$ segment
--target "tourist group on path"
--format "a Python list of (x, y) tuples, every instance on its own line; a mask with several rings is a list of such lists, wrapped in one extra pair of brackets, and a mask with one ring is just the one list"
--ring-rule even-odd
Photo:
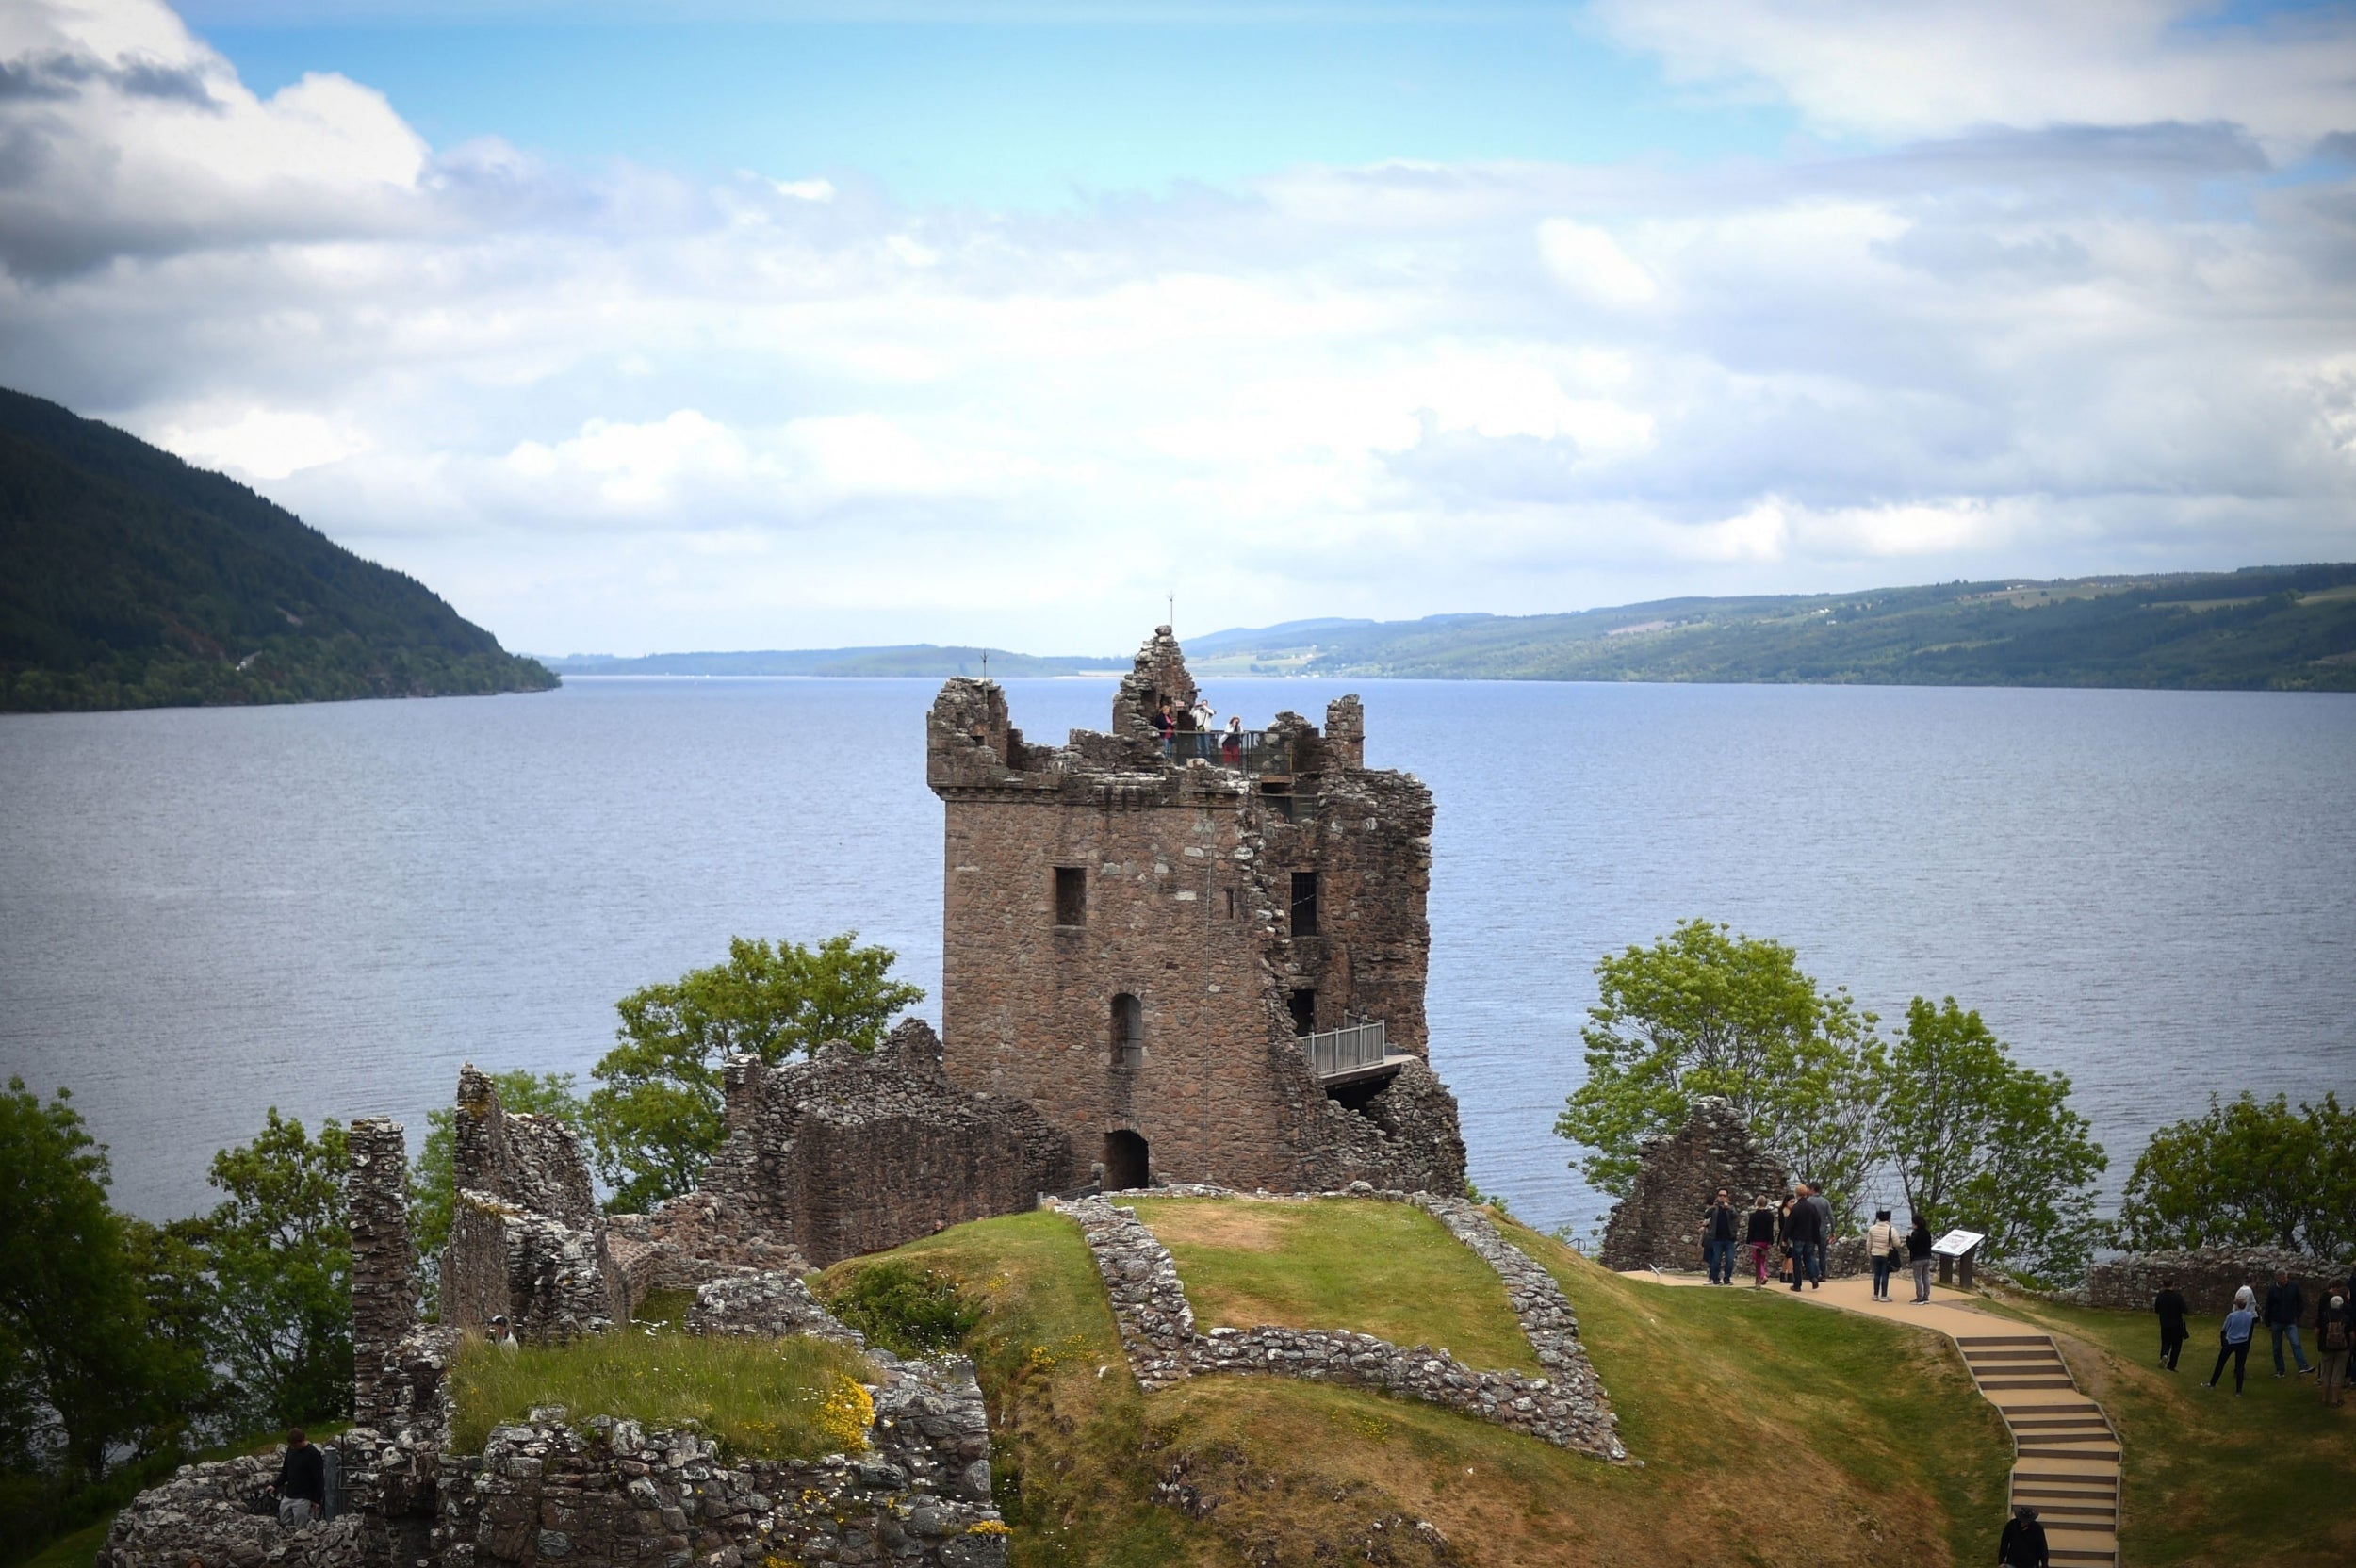
[[(1700, 1226), (1706, 1266), (1711, 1285), (1733, 1285), (1746, 1252), (1755, 1289), (1768, 1284), (1770, 1256), (1779, 1259), (1778, 1279), (1793, 1291), (1820, 1287), (1828, 1271), (1828, 1249), (1838, 1225), (1822, 1185), (1803, 1181), (1776, 1205), (1767, 1194), (1758, 1196), (1746, 1217), (1734, 1207), (1730, 1189), (1719, 1189)], [(1913, 1276), (1915, 1304), (1929, 1301), (1933, 1238), (1925, 1217), (1916, 1215), (1912, 1231), (1901, 1236), (1891, 1220), (1891, 1210), (1879, 1209), (1865, 1237), (1873, 1269), (1874, 1299), (1890, 1301), (1890, 1283), (1903, 1251)]]
[[(2356, 1273), (2321, 1290), (2314, 1322), (2318, 1361), (2309, 1364), (2300, 1334), (2305, 1313), (2304, 1292), (2288, 1272), (2279, 1270), (2261, 1305), (2251, 1285), (2240, 1286), (2219, 1331), (2219, 1349), (2211, 1376), (2200, 1386), (2215, 1389), (2231, 1363), (2236, 1396), (2243, 1392), (2248, 1358), (2258, 1329), (2263, 1326), (2270, 1334), (2276, 1379), (2289, 1376), (2283, 1353), (2286, 1340), (2298, 1375), (2317, 1377), (2324, 1404), (2344, 1405), (2350, 1349), (2356, 1347)], [(2188, 1303), (2174, 1280), (2168, 1280), (2152, 1302), (2161, 1329), (2160, 1366), (2173, 1372), (2188, 1336)]]

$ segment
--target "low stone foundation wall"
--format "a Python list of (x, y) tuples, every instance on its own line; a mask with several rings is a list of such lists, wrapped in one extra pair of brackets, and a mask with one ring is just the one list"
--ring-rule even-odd
[(2288, 1270), (2305, 1294), (2305, 1321), (2312, 1324), (2322, 1290), (2328, 1285), (2347, 1286), (2352, 1266), (2274, 1249), (2218, 1248), (2127, 1255), (2096, 1264), (2089, 1272), (2086, 1297), (2093, 1306), (2148, 1311), (2158, 1291), (2172, 1278), (2195, 1313), (2220, 1315), (2230, 1311), (2234, 1292), (2245, 1284), (2254, 1291), (2261, 1306), (2278, 1270)]
[(986, 1459), (977, 1494), (969, 1480), (946, 1495), (914, 1491), (908, 1472), (887, 1453), (830, 1456), (808, 1462), (763, 1461), (724, 1463), (712, 1445), (688, 1433), (646, 1434), (630, 1423), (597, 1419), (581, 1432), (548, 1420), (497, 1429), (482, 1455), (456, 1462), (444, 1471), (438, 1560), (454, 1568), (586, 1568), (642, 1563), (680, 1568), (758, 1568), (777, 1558), (792, 1563), (957, 1568), (1001, 1568), (1006, 1560), (1006, 1530), (989, 1500)]
[(809, 1334), (864, 1348), (863, 1338), (826, 1311), (798, 1277), (777, 1271), (752, 1271), (714, 1280), (700, 1286), (684, 1326), (690, 1333), (777, 1337)]
[[(1412, 1198), (1450, 1230), (1498, 1270), (1534, 1351), (1555, 1377), (1476, 1370), (1426, 1345), (1405, 1349), (1365, 1333), (1265, 1326), (1199, 1331), (1169, 1252), (1131, 1211), (1094, 1197), (1049, 1203), (1079, 1223), (1106, 1287), (1133, 1373), (1147, 1391), (1167, 1387), (1190, 1376), (1216, 1373), (1278, 1375), (1345, 1383), (1445, 1406), (1562, 1446), (1616, 1461), (1628, 1457), (1601, 1386), (1577, 1340), (1576, 1317), (1548, 1275), (1500, 1237), (1473, 1205), (1419, 1194)], [(1406, 1194), (1367, 1192), (1350, 1195), (1402, 1200)], [(1187, 1195), (1212, 1195), (1219, 1189), (1188, 1187)]]
[(194, 1559), (209, 1568), (349, 1568), (359, 1560), (363, 1519), (355, 1513), (293, 1529), (282, 1527), (274, 1513), (251, 1512), (248, 1499), (270, 1489), (277, 1479), (284, 1453), (281, 1447), (263, 1455), (183, 1466), (170, 1481), (141, 1493), (117, 1515), (96, 1558), (96, 1568), (185, 1568)]

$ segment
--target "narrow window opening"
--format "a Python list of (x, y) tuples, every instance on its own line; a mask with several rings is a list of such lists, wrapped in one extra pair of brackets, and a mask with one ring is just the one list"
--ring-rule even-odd
[(1224, 889), (1225, 898), (1225, 917), (1229, 920), (1234, 920), (1236, 915), (1236, 900), (1235, 890), (1232, 888)]
[(1288, 1002), (1297, 1035), (1304, 1036), (1314, 1033), (1316, 1028), (1316, 993), (1314, 989), (1302, 988), (1290, 991)]
[(1111, 1053), (1113, 1064), (1118, 1067), (1135, 1067), (1141, 1064), (1144, 1050), (1142, 1007), (1140, 1000), (1133, 994), (1121, 993), (1113, 997), (1110, 1017)]
[(1083, 868), (1058, 866), (1054, 869), (1055, 923), (1059, 926), (1080, 926), (1086, 923), (1086, 874)]
[(1291, 873), (1291, 926), (1294, 937), (1313, 937), (1319, 934), (1317, 891), (1318, 875), (1316, 871)]

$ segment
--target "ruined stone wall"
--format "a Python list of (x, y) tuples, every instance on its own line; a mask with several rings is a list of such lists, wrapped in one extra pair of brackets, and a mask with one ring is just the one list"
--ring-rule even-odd
[[(1329, 707), (1330, 741), (1298, 714), (1283, 713), (1269, 726), (1293, 759), (1290, 778), (1255, 780), (1202, 760), (1166, 762), (1147, 723), (1155, 693), (1193, 694), (1182, 655), (1165, 627), (1144, 646), (1114, 702), (1114, 732), (1048, 750), (1021, 743), (996, 686), (960, 678), (945, 684), (928, 720), (928, 780), (945, 801), (943, 1014), (950, 1078), (963, 1088), (1025, 1098), (1069, 1136), (1077, 1167), (1111, 1163), (1110, 1137), (1134, 1133), (1148, 1144), (1153, 1179), (1288, 1189), (1352, 1179), (1462, 1181), (1453, 1105), (1436, 1081), (1393, 1097), (1394, 1115), (1363, 1118), (1331, 1105), (1295, 1041), (1295, 993), (1314, 990), (1316, 1027), (1383, 1018), (1395, 1054), (1424, 1055), (1432, 796), (1415, 778), (1363, 769), (1364, 714), (1354, 697)], [(1317, 930), (1293, 930), (1293, 874), (1317, 874)], [(1141, 1050), (1122, 1048), (1115, 999), (1136, 997), (1142, 1017)], [(1057, 907), (1057, 869), (1077, 873), (1086, 886), (1081, 920)], [(1402, 1159), (1401, 1141), (1430, 1127), (1439, 1141)]]
[(1072, 1161), (1067, 1139), (1039, 1111), (1019, 1099), (960, 1092), (944, 1073), (939, 1039), (922, 1020), (904, 1022), (872, 1056), (841, 1043), (824, 1046), (812, 1058), (769, 1069), (748, 1059), (731, 1063), (727, 1075), (728, 1138), (701, 1177), (700, 1192), (746, 1218), (774, 1245), (792, 1247), (819, 1267), (857, 1253), (890, 1248), (961, 1221), (1030, 1209), (1040, 1192), (1071, 1184)]
[(376, 1425), (389, 1410), (394, 1395), (387, 1380), (395, 1348), (416, 1327), (418, 1295), (407, 1214), (407, 1180), (404, 1132), (401, 1124), (384, 1117), (355, 1118), (348, 1132), (350, 1164), (346, 1178), (347, 1210), (352, 1254), (351, 1283), (355, 1379), (353, 1423), (364, 1428)]
[(2327, 1286), (2346, 1292), (2355, 1264), (2333, 1262), (2286, 1250), (2260, 1248), (2217, 1248), (2119, 1256), (2092, 1266), (2086, 1291), (2093, 1306), (2148, 1312), (2155, 1296), (2171, 1278), (2195, 1313), (2220, 1315), (2230, 1311), (2235, 1291), (2246, 1285), (2252, 1289), (2261, 1308), (2278, 1269), (2288, 1270), (2304, 1294), (2306, 1324), (2312, 1325)]
[(572, 1131), (551, 1118), (506, 1114), (489, 1077), (468, 1064), (461, 1071), (453, 1129), (454, 1192), (451, 1229), (438, 1279), (443, 1320), (460, 1328), (483, 1328), (494, 1315), (508, 1315), (520, 1338), (562, 1340), (626, 1320), (631, 1303), (627, 1282), (608, 1253), (605, 1222), (597, 1212), (587, 1167)]
[[(1434, 807), (1430, 791), (1412, 776), (1385, 771), (1345, 771), (1328, 766), (1324, 773), (1297, 780), (1290, 820), (1264, 808), (1254, 820), (1264, 841), (1255, 861), (1265, 901), (1279, 916), (1274, 959), (1287, 989), (1304, 985), (1316, 990), (1316, 1025), (1324, 1030), (1354, 1021), (1383, 1020), (1390, 1052), (1421, 1056), (1429, 1054), (1425, 997), (1431, 942), (1427, 910)], [(1311, 870), (1317, 874), (1317, 935), (1305, 936), (1291, 929), (1291, 873)]]
[(1645, 1268), (1690, 1270), (1701, 1267), (1700, 1226), (1719, 1186), (1727, 1187), (1738, 1212), (1745, 1217), (1757, 1197), (1764, 1193), (1778, 1205), (1791, 1185), (1784, 1162), (1761, 1149), (1740, 1114), (1726, 1099), (1707, 1095), (1697, 1102), (1685, 1126), (1670, 1136), (1646, 1141), (1642, 1150), (1642, 1164), (1628, 1197), (1613, 1208), (1608, 1220), (1598, 1261), (1609, 1269), (1623, 1271)]

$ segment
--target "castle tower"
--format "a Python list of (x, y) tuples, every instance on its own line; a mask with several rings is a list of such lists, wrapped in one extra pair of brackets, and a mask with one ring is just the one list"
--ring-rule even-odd
[(996, 683), (961, 678), (944, 685), (928, 717), (928, 781), (945, 808), (943, 1065), (958, 1088), (1027, 1098), (1070, 1137), (1083, 1181), (1094, 1166), (1109, 1187), (1184, 1180), (1282, 1190), (1333, 1186), (1361, 1177), (1387, 1185), (1461, 1189), (1463, 1160), (1453, 1102), (1424, 1063), (1432, 795), (1414, 776), (1363, 766), (1363, 710), (1354, 695), (1330, 705), (1325, 734), (1291, 712), (1243, 735), (1182, 733), (1166, 748), (1153, 723), (1164, 697), (1182, 710), (1197, 692), (1170, 628), (1157, 628), (1115, 694), (1109, 734), (1076, 729), (1058, 748), (1025, 743)]

